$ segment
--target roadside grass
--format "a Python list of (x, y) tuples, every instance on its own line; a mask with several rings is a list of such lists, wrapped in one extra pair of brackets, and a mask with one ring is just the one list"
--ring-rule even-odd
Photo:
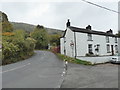
[(66, 60), (71, 63), (81, 64), (86, 65), (93, 65), (91, 62), (85, 61), (78, 59), (73, 58), (68, 56), (63, 55), (59, 53), (56, 53), (56, 55), (57, 55), (59, 59), (64, 60)]

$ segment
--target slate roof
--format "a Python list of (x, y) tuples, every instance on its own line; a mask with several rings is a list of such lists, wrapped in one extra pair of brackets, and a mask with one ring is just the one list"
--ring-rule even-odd
[[(72, 30), (74, 32), (78, 32), (92, 34), (101, 35), (114, 37), (118, 37), (119, 36), (112, 34), (114, 33), (108, 33), (99, 31), (91, 30), (83, 28), (74, 27), (72, 26), (67, 27), (71, 29), (69, 30)], [(67, 30), (65, 30), (65, 32), (63, 36), (64, 37), (66, 33)]]

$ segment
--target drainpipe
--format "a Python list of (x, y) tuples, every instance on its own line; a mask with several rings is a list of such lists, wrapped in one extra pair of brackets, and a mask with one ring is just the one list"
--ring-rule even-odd
[(74, 31), (74, 37), (75, 49), (75, 60), (77, 55), (76, 43), (76, 33)]
[(65, 44), (66, 40), (65, 42), (65, 36), (64, 38), (64, 54), (66, 57), (66, 51)]

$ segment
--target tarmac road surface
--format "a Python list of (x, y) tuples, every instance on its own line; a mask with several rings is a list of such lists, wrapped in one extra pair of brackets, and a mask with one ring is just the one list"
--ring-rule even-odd
[(58, 59), (54, 54), (48, 51), (35, 51), (36, 54), (30, 58), (26, 60), (18, 62), (13, 64), (7, 65), (2, 67), (2, 88), (56, 88), (60, 87), (60, 86), (62, 82), (61, 73), (62, 75), (63, 67), (63, 61)]
[[(111, 64), (110, 63), (106, 64), (97, 65), (93, 66), (89, 66), (74, 64), (69, 63), (68, 65), (68, 69), (67, 74), (64, 79), (63, 84), (62, 82), (61, 88), (115, 88), (119, 88), (118, 81), (119, 77), (118, 79), (119, 75), (118, 77), (119, 69), (117, 68), (120, 68), (119, 65)], [(93, 89), (89, 89), (91, 90)], [(111, 89), (113, 90), (115, 89)]]

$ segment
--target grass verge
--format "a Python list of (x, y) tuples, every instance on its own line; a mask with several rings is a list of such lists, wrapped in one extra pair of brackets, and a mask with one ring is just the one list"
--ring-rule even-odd
[(78, 64), (89, 65), (93, 65), (91, 62), (85, 61), (78, 59), (73, 58), (68, 56), (63, 55), (59, 53), (56, 53), (56, 55), (57, 55), (59, 59), (63, 60), (67, 60), (69, 62)]

